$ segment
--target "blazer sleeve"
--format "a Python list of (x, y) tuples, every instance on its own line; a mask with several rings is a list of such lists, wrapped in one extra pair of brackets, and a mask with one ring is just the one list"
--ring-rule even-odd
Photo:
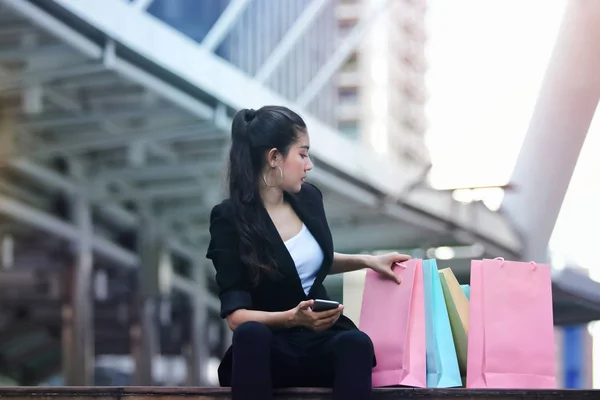
[(243, 266), (239, 252), (237, 234), (235, 227), (231, 219), (232, 215), (222, 203), (212, 209), (210, 217), (210, 241), (206, 257), (212, 260), (216, 273), (216, 281), (218, 286), (221, 305), (220, 315), (223, 319), (238, 309), (252, 309), (252, 301), (248, 277)]

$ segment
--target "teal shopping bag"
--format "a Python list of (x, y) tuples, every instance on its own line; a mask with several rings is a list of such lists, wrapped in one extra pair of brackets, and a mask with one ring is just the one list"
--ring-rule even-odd
[(427, 388), (438, 388), (459, 387), (463, 385), (449, 319), (437, 266), (436, 261), (432, 259), (422, 261), (424, 285), (426, 328), (426, 348)]
[(466, 296), (469, 301), (470, 299), (470, 285), (468, 284), (462, 284), (464, 285), (460, 285), (462, 290)]

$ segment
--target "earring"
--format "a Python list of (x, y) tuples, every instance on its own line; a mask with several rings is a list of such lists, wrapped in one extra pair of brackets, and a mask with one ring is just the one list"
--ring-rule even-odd
[[(263, 174), (262, 179), (266, 186), (270, 187), (274, 187), (276, 185), (271, 185), (267, 182), (266, 175), (267, 174)], [(280, 166), (276, 166), (279, 170), (280, 174), (280, 180), (283, 180), (283, 172)], [(273, 169), (275, 166), (272, 166)]]

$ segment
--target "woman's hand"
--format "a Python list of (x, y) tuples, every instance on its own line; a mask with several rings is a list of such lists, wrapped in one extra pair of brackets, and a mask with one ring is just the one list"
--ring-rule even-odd
[(315, 301), (311, 300), (300, 302), (294, 309), (290, 310), (291, 314), (290, 323), (291, 326), (302, 326), (317, 332), (323, 331), (328, 329), (335, 324), (335, 323), (339, 318), (343, 310), (343, 305), (339, 305), (337, 309), (317, 312), (312, 311), (310, 307), (311, 307)]
[(369, 268), (387, 278), (394, 281), (399, 284), (401, 283), (401, 279), (395, 275), (393, 269), (396, 265), (396, 263), (400, 263), (409, 260), (410, 256), (402, 254), (396, 252), (386, 253), (387, 254), (376, 255), (372, 256), (368, 265)]

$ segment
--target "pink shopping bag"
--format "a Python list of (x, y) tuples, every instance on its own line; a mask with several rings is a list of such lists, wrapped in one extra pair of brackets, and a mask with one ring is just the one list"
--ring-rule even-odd
[(547, 389), (556, 388), (554, 336), (552, 301), (551, 274), (550, 265), (496, 260), (471, 261), (471, 288), (468, 343), (467, 370), (467, 388), (502, 388)]
[(426, 349), (424, 297), (422, 263), (420, 259), (413, 259), (401, 264), (393, 270), (403, 281), (400, 285), (371, 270), (367, 271), (360, 317), (359, 328), (369, 336), (373, 342), (377, 364), (373, 370), (372, 381), (373, 387), (396, 386), (426, 387)]

